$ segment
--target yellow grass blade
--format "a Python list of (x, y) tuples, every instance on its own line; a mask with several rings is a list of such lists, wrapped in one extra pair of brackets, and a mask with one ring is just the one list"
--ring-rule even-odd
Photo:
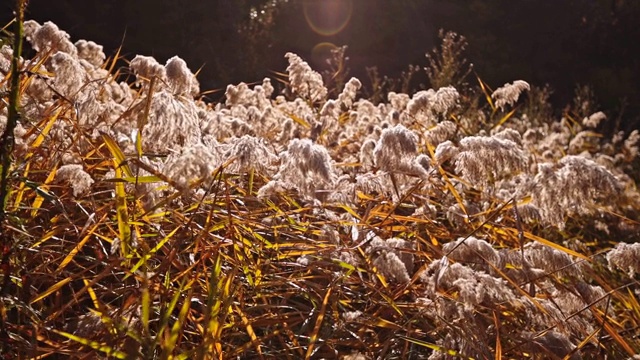
[(64, 286), (70, 283), (72, 279), (69, 277), (67, 277), (53, 285), (33, 299), (29, 302), (29, 304), (33, 304), (45, 298), (51, 294), (57, 291)]
[(598, 328), (594, 330), (584, 339), (570, 352), (562, 359), (565, 360), (569, 360), (571, 359), (573, 354), (574, 354), (584, 347), (585, 345), (589, 344), (592, 340), (601, 330), (602, 329)]
[[(30, 147), (32, 149), (38, 148), (42, 143), (50, 131), (54, 123), (57, 119), (61, 111), (61, 108), (59, 108), (48, 118), (44, 127), (31, 144)], [(28, 159), (33, 153), (31, 151), (27, 156)], [(34, 127), (35, 130), (38, 127)]]
[[(43, 122), (46, 120), (45, 126), (42, 130), (30, 145), (29, 150), (25, 157), (25, 161), (31, 158), (34, 154), (34, 150), (40, 146), (51, 129), (61, 110), (59, 107), (52, 116), (47, 119), (43, 120)], [(20, 207), (24, 193), (26, 182), (21, 182), (15, 199), (14, 206), (16, 208)], [(44, 200), (43, 197), (37, 197), (32, 206), (31, 216), (35, 217), (39, 208)], [(28, 178), (29, 171), (31, 167), (31, 162), (26, 162), (25, 168), (23, 174), (23, 178)], [(55, 176), (55, 169), (54, 167), (53, 176), (50, 173), (47, 184), (51, 182)], [(38, 129), (41, 124), (38, 124), (38, 126), (35, 126), (31, 129)], [(30, 136), (27, 133), (26, 136)], [(45, 187), (44, 190), (48, 190)]]
[[(554, 249), (565, 253), (586, 261), (591, 261), (591, 259), (587, 256), (550, 241), (525, 231), (524, 236), (529, 239), (540, 243), (548, 246)], [(517, 235), (517, 229), (504, 229), (514, 233), (514, 235)]]
[(124, 154), (114, 139), (109, 135), (105, 133), (101, 133), (104, 142), (112, 155), (114, 162), (114, 166), (116, 170), (121, 169), (127, 177), (133, 177), (135, 176), (128, 165)]
[(145, 262), (149, 259), (170, 240), (181, 227), (182, 226), (178, 226), (168, 234), (155, 246), (147, 253), (131, 268), (130, 273), (124, 276), (124, 279), (126, 279), (136, 272)]
[(299, 117), (294, 114), (287, 114), (293, 121), (302, 126), (306, 128), (310, 128), (310, 125), (303, 119)]
[(326, 307), (329, 301), (330, 296), (332, 291), (332, 285), (327, 290), (320, 308), (316, 322), (314, 328), (310, 337), (310, 341), (305, 355), (305, 359), (310, 359), (313, 353), (313, 349), (316, 342), (318, 338), (319, 333), (326, 311)]
[(66, 267), (80, 250), (81, 250), (88, 240), (92, 238), (94, 232), (99, 226), (101, 222), (97, 222), (88, 232), (76, 245), (63, 260), (55, 271), (58, 273)]
[(136, 131), (135, 145), (138, 157), (142, 157), (143, 156), (142, 141), (142, 137), (141, 132), (142, 134), (142, 129), (138, 129), (140, 130)]
[(498, 318), (498, 315), (494, 310), (493, 315), (496, 332), (496, 338), (495, 355), (495, 359), (497, 360), (501, 360), (502, 358), (502, 347), (500, 337), (500, 322)]
[(267, 248), (271, 248), (274, 246), (273, 245), (270, 241), (260, 234), (258, 232), (254, 231), (254, 227), (243, 224), (238, 224), (238, 226), (242, 228), (245, 231), (253, 238), (259, 240), (261, 244), (264, 244)]
[(487, 102), (490, 106), (493, 112), (497, 111), (496, 110), (496, 107), (491, 97), (491, 91), (487, 85), (482, 81), (480, 77), (476, 74), (476, 77), (483, 92), (487, 101)]
[(149, 330), (149, 325), (150, 313), (151, 301), (149, 291), (148, 283), (148, 279), (144, 278), (142, 281), (141, 290), (141, 320), (143, 332), (143, 337), (148, 337), (150, 333)]
[(261, 346), (260, 344), (257, 336), (253, 329), (253, 328), (246, 315), (240, 308), (240, 307), (236, 305), (236, 311), (240, 316), (242, 323), (245, 327), (253, 345), (260, 356), (262, 357), (262, 353)]
[[(439, 163), (437, 168), (443, 179), (445, 183), (446, 188), (449, 190), (456, 200), (462, 211), (466, 214), (467, 212), (462, 198), (449, 179), (445, 171)], [(427, 142), (427, 148), (430, 155), (432, 159), (435, 163), (435, 150), (431, 144)]]
[(450, 349), (425, 341), (405, 336), (399, 334), (398, 337), (404, 340), (417, 345), (451, 356), (470, 360), (474, 360), (474, 358), (461, 355), (458, 351)]
[[(168, 323), (179, 300), (182, 294), (182, 291), (186, 289), (190, 289), (193, 284), (196, 280), (195, 278), (192, 278), (185, 286), (183, 281), (179, 288), (174, 294), (170, 302), (164, 311), (162, 316), (158, 333), (162, 333), (167, 330)], [(160, 341), (161, 337), (157, 336), (155, 341), (157, 342)]]
[[(126, 197), (126, 193), (124, 184), (119, 182), (120, 183), (115, 183), (115, 190), (116, 210), (117, 220), (120, 242), (121, 256), (127, 258), (130, 252), (131, 230), (129, 222), (128, 209)], [(116, 167), (115, 172), (116, 178), (122, 177), (122, 172), (119, 167)]]
[[(178, 341), (178, 338), (182, 330), (191, 304), (190, 300), (193, 292), (194, 291), (190, 290), (185, 298), (179, 313), (178, 318), (172, 327), (169, 338), (165, 345), (164, 351), (169, 354), (172, 353)], [(173, 357), (169, 357), (170, 359)]]
[(46, 233), (42, 238), (32, 245), (31, 244), (30, 249), (35, 249), (37, 248), (44, 243), (55, 236), (62, 231), (63, 231), (60, 227), (56, 227)]
[(593, 311), (591, 312), (599, 323), (603, 324), (603, 326), (608, 335), (626, 351), (629, 356), (637, 355), (635, 351), (625, 338), (622, 337), (617, 329), (613, 327), (611, 323), (604, 318), (602, 316), (598, 311)]
[(154, 88), (156, 82), (156, 78), (154, 75), (150, 80), (144, 112), (142, 117), (139, 116), (137, 120), (137, 128), (135, 140), (135, 145), (138, 157), (139, 158), (143, 157), (142, 138), (142, 134), (144, 127), (148, 122), (151, 105), (153, 100), (153, 96)]
[(311, 249), (313, 250), (295, 250), (283, 252), (276, 257), (277, 260), (283, 260), (293, 258), (297, 258), (301, 256), (308, 255), (317, 254), (318, 251), (315, 249)]
[[(126, 259), (129, 255), (131, 244), (131, 230), (129, 222), (128, 210), (125, 187), (123, 182), (115, 182), (115, 188), (116, 212), (120, 242), (121, 254)], [(107, 146), (112, 155), (116, 179), (122, 179), (124, 174), (130, 178), (134, 177), (130, 167), (126, 164), (126, 160), (124, 155), (117, 143), (107, 133), (101, 133), (104, 142)]]
[[(120, 54), (122, 49), (122, 42), (121, 44), (118, 48), (114, 56), (108, 69), (109, 74), (113, 74), (113, 71), (119, 58), (120, 58)], [(124, 41), (124, 35), (122, 40)]]
[(626, 302), (628, 301), (627, 307), (631, 308), (635, 314), (636, 318), (640, 320), (640, 304), (636, 298), (636, 296), (633, 291), (629, 288), (627, 289), (629, 296), (624, 300), (628, 300)]
[(374, 324), (377, 327), (399, 331), (405, 330), (405, 328), (388, 320), (382, 318), (378, 318)]
[(98, 310), (100, 309), (100, 304), (97, 296), (91, 285), (91, 283), (85, 279), (83, 279), (84, 284), (87, 289), (87, 291), (93, 303), (95, 308)]
[(213, 339), (215, 343), (215, 334), (217, 334), (219, 325), (218, 320), (218, 315), (222, 302), (219, 295), (219, 287), (222, 280), (220, 276), (222, 272), (222, 255), (218, 254), (215, 262), (211, 271), (211, 276), (209, 280), (208, 299), (210, 303), (209, 321), (208, 328), (208, 335), (213, 335)]
[(51, 329), (51, 331), (61, 336), (68, 338), (68, 339), (89, 347), (93, 349), (103, 353), (111, 357), (118, 359), (128, 359), (129, 357), (126, 353), (116, 350), (109, 346), (105, 344), (94, 341), (84, 338), (62, 331), (54, 329)]
[(37, 215), (38, 211), (42, 205), (45, 199), (45, 195), (49, 190), (48, 184), (52, 183), (55, 178), (57, 171), (57, 164), (50, 172), (47, 177), (44, 183), (37, 187), (36, 192), (37, 195), (33, 202), (31, 206), (32, 210), (31, 211), (31, 215), (34, 219)]
[(573, 127), (570, 126), (571, 133), (574, 134), (577, 132), (576, 128), (580, 128), (581, 126), (581, 122), (574, 118), (570, 112), (566, 112), (565, 111), (564, 116), (573, 126)]
[(350, 207), (348, 205), (344, 204), (339, 204), (338, 207), (346, 211), (352, 216), (356, 219), (361, 220), (362, 220), (360, 215)]
[[(221, 276), (222, 264), (222, 256), (218, 253), (208, 282), (207, 297), (207, 325), (205, 341), (203, 348), (207, 353), (212, 354), (217, 358), (223, 359), (224, 355), (222, 349), (222, 332), (224, 328), (224, 323), (226, 315), (223, 311), (228, 308), (230, 309), (229, 301), (231, 300), (231, 285), (235, 274), (235, 270), (225, 276)], [(199, 358), (203, 358), (204, 354)]]
[(398, 307), (393, 298), (390, 297), (383, 293), (380, 293), (381, 297), (385, 300), (387, 304), (391, 306), (400, 316), (403, 316), (403, 313), (399, 307)]
[(16, 20), (16, 18), (13, 18), (12, 20), (3, 27), (0, 30), (0, 32), (4, 32), (14, 24)]
[(494, 128), (502, 125), (512, 117), (515, 112), (516, 112), (517, 108), (514, 108), (508, 113), (503, 116), (492, 128)]
[[(14, 204), (14, 208), (19, 208), (20, 204), (22, 203), (22, 199), (27, 188), (26, 183), (26, 181), (21, 181), (17, 190), (16, 193)], [(24, 178), (27, 180), (31, 165), (31, 162), (27, 162), (25, 165), (24, 170), (22, 176)]]
[(156, 176), (152, 175), (147, 175), (149, 176), (127, 177), (109, 179), (103, 180), (106, 182), (119, 182), (134, 183), (132, 184), (139, 183), (153, 183), (162, 182), (164, 181), (160, 178)]
[[(155, 76), (151, 78), (149, 85), (144, 112), (143, 116), (138, 118), (137, 126), (140, 134), (144, 127), (148, 122), (150, 110), (153, 99), (153, 93), (156, 80)], [(141, 151), (140, 149), (139, 155), (141, 155)]]

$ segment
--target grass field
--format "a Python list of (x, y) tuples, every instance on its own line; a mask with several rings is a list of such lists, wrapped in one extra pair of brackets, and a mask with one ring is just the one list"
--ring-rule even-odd
[[(178, 56), (161, 65), (151, 57), (137, 56), (118, 68), (119, 54), (107, 58), (98, 44), (82, 40), (74, 42), (53, 23), (24, 22), (24, 34), (34, 56), (16, 59), (10, 36), (0, 50), (0, 129), (3, 133), (3, 175), (2, 252), (0, 278), (0, 352), (5, 358), (238, 359), (441, 359), (530, 358), (535, 359), (630, 358), (640, 352), (640, 285), (638, 156), (639, 132), (600, 134), (606, 115), (595, 108), (587, 90), (577, 91), (575, 103), (558, 118), (548, 104), (549, 91), (518, 80), (494, 90), (465, 69), (457, 51), (465, 40), (447, 33), (442, 47), (428, 58), (428, 75), (439, 88), (409, 93), (388, 91), (375, 102), (362, 97), (364, 83), (339, 72), (323, 76), (295, 54), (285, 54), (290, 67), (261, 83), (228, 85), (223, 103), (206, 103), (195, 75)], [(328, 78), (340, 87), (325, 87)]]

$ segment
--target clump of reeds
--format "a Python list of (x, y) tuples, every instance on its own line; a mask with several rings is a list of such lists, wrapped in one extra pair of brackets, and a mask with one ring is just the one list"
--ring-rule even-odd
[[(129, 64), (135, 79), (127, 83), (113, 65), (119, 56), (107, 59), (99, 45), (82, 40), (72, 44), (67, 34), (51, 23), (25, 22), (25, 36), (35, 51), (34, 58), (19, 58), (4, 47), (0, 52), (1, 87), (16, 95), (0, 105), (0, 125), (5, 137), (15, 136), (15, 148), (3, 148), (3, 247), (0, 277), (0, 352), (10, 357), (74, 356), (80, 358), (337, 358), (348, 359), (533, 358), (630, 357), (639, 353), (638, 246), (608, 240), (638, 235), (639, 195), (629, 165), (638, 157), (638, 132), (609, 138), (592, 135), (603, 116), (597, 113), (583, 119), (546, 119), (523, 126), (523, 116), (544, 105), (516, 105), (530, 85), (520, 80), (492, 92), (485, 83), (463, 97), (452, 85), (413, 94), (390, 93), (379, 105), (358, 97), (361, 81), (350, 79), (343, 88), (328, 92), (320, 76), (299, 56), (288, 53), (288, 97), (278, 93), (268, 78), (254, 87), (242, 83), (226, 87), (226, 102), (213, 105), (198, 100), (198, 82), (185, 62), (176, 56), (163, 65), (149, 57), (137, 56)], [(464, 47), (456, 35), (447, 35), (448, 53), (437, 61), (432, 57), (429, 76), (442, 82), (461, 81), (452, 61)]]

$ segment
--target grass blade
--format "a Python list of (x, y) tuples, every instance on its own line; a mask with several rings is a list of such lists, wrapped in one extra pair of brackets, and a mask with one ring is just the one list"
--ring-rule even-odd
[(93, 234), (100, 224), (98, 221), (88, 232), (67, 255), (60, 264), (56, 270), (56, 272), (59, 272), (65, 268), (72, 260), (88, 241), (88, 240), (92, 238)]
[(311, 335), (309, 344), (305, 355), (305, 359), (310, 359), (313, 353), (314, 346), (318, 339), (321, 326), (325, 316), (326, 310), (327, 305), (332, 291), (332, 285), (327, 290), (323, 299), (323, 301)]
[[(49, 187), (48, 186), (55, 178), (57, 170), (57, 165), (49, 173), (44, 183), (36, 186), (35, 189), (37, 194), (31, 206), (32, 210), (31, 211), (31, 216), (35, 218), (37, 215), (38, 211), (44, 202), (45, 198), (52, 200), (50, 196), (48, 191)], [(29, 182), (25, 179), (25, 184), (29, 187)]]
[(476, 77), (479, 84), (487, 102), (490, 106), (494, 114), (497, 109), (491, 97), (491, 91), (484, 81), (476, 74)]
[(111, 357), (118, 359), (128, 359), (129, 357), (126, 353), (116, 350), (109, 346), (105, 344), (94, 341), (84, 338), (62, 331), (54, 329), (51, 329), (51, 331), (59, 335), (67, 338), (78, 343), (89, 347), (93, 349), (103, 353)]
[(70, 283), (73, 280), (69, 277), (63, 279), (56, 283), (40, 294), (30, 301), (29, 304), (33, 304), (43, 299), (62, 288), (64, 286)]
[(398, 337), (404, 340), (423, 347), (451, 356), (458, 357), (470, 360), (474, 360), (474, 358), (461, 355), (458, 351), (446, 348), (442, 346), (425, 341), (405, 336), (399, 334)]
[(170, 240), (181, 227), (181, 226), (175, 228), (168, 234), (155, 246), (146, 253), (130, 270), (129, 274), (125, 275), (124, 279), (126, 279), (134, 273), (159, 250)]
[(173, 357), (169, 355), (172, 354), (178, 341), (179, 336), (181, 332), (189, 310), (190, 309), (192, 294), (192, 290), (190, 290), (185, 298), (179, 313), (178, 318), (172, 327), (169, 338), (165, 344), (163, 350), (166, 357), (162, 357), (165, 358), (170, 359)]
[[(120, 168), (128, 178), (133, 178), (135, 176), (130, 168), (127, 163), (126, 157), (114, 139), (109, 135), (105, 133), (101, 133), (103, 140), (105, 144), (109, 150), (113, 158), (114, 164), (114, 168), (117, 172)], [(122, 178), (122, 176), (117, 176), (117, 178)]]

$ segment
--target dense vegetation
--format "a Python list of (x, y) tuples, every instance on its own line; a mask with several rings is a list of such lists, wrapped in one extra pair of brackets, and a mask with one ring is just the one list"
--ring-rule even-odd
[[(596, 108), (588, 90), (577, 93), (574, 105), (557, 118), (548, 103), (548, 91), (518, 79), (494, 90), (479, 78), (471, 78), (467, 63), (459, 56), (467, 43), (454, 33), (442, 33), (442, 45), (428, 56), (426, 75), (435, 88), (409, 94), (364, 87), (360, 80), (348, 77), (343, 65), (321, 75), (298, 55), (286, 53), (287, 70), (257, 84), (227, 85), (223, 103), (205, 103), (196, 77), (180, 57), (172, 57), (163, 65), (147, 55), (127, 59), (127, 68), (115, 67), (119, 54), (108, 60), (99, 44), (83, 40), (75, 42), (53, 23), (24, 22), (24, 36), (35, 53), (22, 59), (9, 43), (0, 48), (3, 191), (0, 315), (0, 352), (7, 358), (259, 358), (428, 359), (463, 358), (624, 358), (640, 353), (640, 288), (636, 277), (640, 270), (638, 169), (640, 132), (617, 132), (610, 138), (599, 133), (608, 117)], [(332, 64), (345, 64), (345, 52), (336, 50)], [(18, 46), (21, 30), (11, 43)]]
[[(123, 52), (129, 59), (139, 53), (152, 55), (162, 63), (177, 53), (195, 70), (202, 68), (197, 77), (206, 89), (223, 88), (230, 83), (259, 81), (286, 66), (281, 54), (292, 51), (308, 60), (315, 69), (324, 70), (325, 63), (310, 56), (316, 43), (330, 42), (338, 46), (348, 45), (352, 73), (369, 87), (366, 67), (377, 67), (380, 74), (395, 78), (411, 64), (424, 65), (424, 54), (437, 44), (438, 29), (443, 28), (465, 36), (470, 41), (466, 56), (485, 81), (496, 86), (518, 78), (540, 86), (550, 84), (553, 90), (550, 100), (558, 113), (570, 102), (576, 87), (589, 85), (610, 117), (606, 131), (613, 131), (618, 120), (622, 129), (630, 130), (640, 126), (640, 66), (636, 43), (640, 36), (637, 20), (640, 15), (640, 2), (628, 0), (561, 0), (545, 2), (533, 0), (408, 0), (389, 2), (385, 0), (326, 0), (327, 3), (343, 2), (352, 4), (352, 15), (347, 26), (339, 33), (327, 36), (313, 31), (304, 17), (305, 6), (318, 0), (139, 0), (135, 1), (57, 0), (54, 8), (45, 1), (32, 1), (28, 16), (41, 22), (52, 20), (75, 38), (91, 39), (103, 45), (109, 55), (123, 43)], [(433, 86), (419, 71), (411, 85), (411, 89), (420, 89), (421, 83)], [(5, 11), (4, 22), (9, 20), (11, 12)], [(210, 95), (216, 101), (219, 93)]]

